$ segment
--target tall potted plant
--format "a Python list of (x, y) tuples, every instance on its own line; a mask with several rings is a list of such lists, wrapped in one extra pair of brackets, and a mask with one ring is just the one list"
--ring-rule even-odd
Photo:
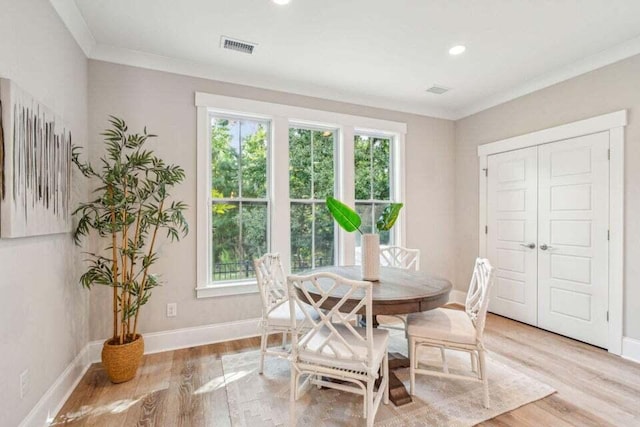
[(182, 202), (171, 200), (170, 189), (184, 180), (185, 172), (181, 167), (166, 163), (145, 147), (148, 140), (157, 136), (147, 133), (146, 127), (142, 134), (129, 133), (126, 123), (121, 119), (111, 116), (109, 120), (111, 126), (103, 134), (106, 153), (100, 159), (98, 167), (94, 167), (90, 161), (80, 161), (80, 148), (74, 147), (72, 159), (82, 174), (95, 185), (92, 200), (80, 204), (73, 214), (79, 219), (73, 236), (77, 244), (94, 232), (106, 246), (87, 254), (88, 267), (80, 279), (82, 286), (90, 290), (94, 285), (109, 286), (112, 290), (113, 334), (104, 342), (102, 353), (102, 362), (111, 381), (117, 383), (128, 381), (135, 376), (144, 351), (144, 340), (138, 332), (140, 308), (148, 302), (153, 288), (159, 285), (159, 279), (151, 272), (158, 259), (157, 245), (162, 233), (175, 242), (188, 233), (188, 225), (183, 214), (187, 206)]
[[(375, 281), (379, 280), (380, 254), (379, 234), (371, 233), (363, 233), (360, 228), (362, 221), (360, 215), (352, 208), (332, 197), (327, 197), (326, 201), (326, 205), (333, 218), (345, 231), (350, 232), (358, 231), (362, 236), (362, 279), (367, 280)], [(390, 203), (384, 210), (376, 222), (376, 228), (378, 232), (390, 230), (395, 223), (403, 206), (403, 203)]]

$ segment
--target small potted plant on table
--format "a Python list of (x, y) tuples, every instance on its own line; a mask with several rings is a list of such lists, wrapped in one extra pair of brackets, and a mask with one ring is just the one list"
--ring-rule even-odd
[[(362, 236), (362, 280), (376, 281), (379, 280), (380, 257), (380, 245), (379, 234), (375, 233), (363, 233), (360, 228), (362, 220), (359, 214), (352, 208), (332, 197), (327, 197), (326, 202), (326, 206), (334, 219), (345, 231), (350, 232), (358, 231)], [(390, 203), (383, 211), (376, 223), (376, 228), (378, 232), (387, 231), (391, 229), (395, 223), (403, 206), (403, 203)]]

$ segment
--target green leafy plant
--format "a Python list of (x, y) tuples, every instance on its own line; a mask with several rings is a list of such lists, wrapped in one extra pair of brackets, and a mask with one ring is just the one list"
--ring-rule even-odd
[(93, 232), (108, 241), (107, 247), (95, 253), (87, 253), (88, 270), (80, 278), (81, 285), (89, 289), (96, 285), (112, 287), (113, 307), (113, 331), (112, 344), (122, 344), (136, 340), (140, 308), (149, 301), (152, 289), (160, 284), (158, 277), (149, 270), (159, 260), (157, 251), (158, 235), (163, 230), (171, 241), (177, 241), (188, 233), (188, 225), (183, 214), (187, 206), (182, 202), (170, 200), (170, 189), (184, 180), (185, 172), (181, 167), (166, 163), (143, 146), (156, 135), (149, 134), (145, 128), (142, 134), (129, 134), (127, 124), (121, 119), (111, 116), (109, 120), (111, 127), (103, 133), (106, 154), (100, 158), (100, 168), (95, 168), (89, 161), (81, 162), (79, 146), (73, 149), (72, 160), (83, 175), (98, 186), (92, 191), (95, 196), (92, 200), (80, 204), (73, 214), (79, 218), (73, 237), (78, 245)]
[[(336, 222), (347, 232), (353, 232), (357, 230), (360, 234), (364, 234), (360, 228), (362, 221), (360, 216), (355, 210), (333, 197), (330, 196), (326, 198), (326, 205), (330, 213)], [(390, 230), (396, 222), (404, 203), (390, 203), (384, 210), (376, 222), (376, 228), (378, 232)]]

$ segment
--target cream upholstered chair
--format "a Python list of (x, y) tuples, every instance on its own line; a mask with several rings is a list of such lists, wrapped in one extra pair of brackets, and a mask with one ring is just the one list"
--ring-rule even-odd
[[(380, 247), (380, 260), (382, 266), (394, 267), (414, 271), (419, 271), (420, 265), (420, 249), (410, 249), (397, 246)], [(380, 325), (389, 329), (406, 330), (406, 315), (388, 315), (386, 316), (379, 316)], [(401, 320), (403, 324), (401, 327), (387, 321), (386, 317), (392, 317)]]
[[(440, 308), (422, 313), (415, 313), (408, 316), (407, 334), (409, 339), (410, 357), (410, 393), (414, 396), (415, 388), (415, 374), (423, 374), (475, 381), (483, 383), (483, 406), (489, 408), (489, 395), (483, 335), (489, 300), (489, 291), (493, 281), (493, 269), (488, 260), (477, 258), (470, 286), (466, 297), (465, 311), (444, 308)], [(446, 349), (470, 353), (472, 375), (453, 374), (449, 372), (446, 357)], [(433, 347), (440, 348), (442, 360), (442, 371), (422, 368), (418, 358), (418, 350), (422, 347)]]
[[(292, 326), (290, 425), (295, 425), (295, 404), (303, 389), (311, 384), (332, 388), (364, 396), (363, 412), (368, 427), (373, 426), (374, 418), (381, 401), (388, 404), (388, 359), (387, 348), (389, 332), (385, 330), (372, 328), (372, 283), (350, 280), (335, 274), (326, 272), (303, 276), (289, 276), (287, 281), (289, 289)], [(307, 326), (311, 328), (304, 334), (300, 329), (300, 321), (294, 314), (302, 309), (306, 316)], [(366, 327), (353, 326), (350, 321), (358, 313), (366, 318)], [(339, 299), (328, 311), (320, 308), (329, 297), (339, 295)], [(311, 312), (304, 309), (305, 304), (310, 305), (320, 318), (311, 317)], [(380, 382), (376, 392), (373, 386), (379, 378)], [(303, 295), (298, 295), (295, 288), (300, 289)], [(327, 380), (336, 378), (340, 383)], [(306, 377), (301, 384), (300, 377)]]
[[(291, 324), (286, 280), (279, 254), (275, 253), (268, 253), (253, 261), (259, 290), (262, 302), (261, 337), (261, 350), (259, 374), (263, 373), (265, 355), (270, 354), (287, 357), (289, 353), (286, 349), (286, 337), (291, 329)], [(268, 337), (270, 333), (282, 333), (282, 350), (267, 349)], [(295, 314), (301, 322), (306, 317), (299, 309)]]

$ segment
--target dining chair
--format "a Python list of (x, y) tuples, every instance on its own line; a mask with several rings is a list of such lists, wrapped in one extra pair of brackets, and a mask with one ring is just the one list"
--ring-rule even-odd
[[(489, 408), (489, 397), (488, 382), (483, 334), (489, 301), (489, 292), (494, 280), (494, 270), (489, 261), (485, 259), (478, 258), (475, 263), (474, 271), (467, 295), (464, 311), (444, 308), (440, 308), (425, 312), (408, 315), (407, 334), (409, 339), (410, 371), (410, 394), (415, 395), (415, 375), (420, 374), (481, 382), (483, 386), (483, 404), (485, 408)], [(452, 350), (470, 353), (471, 369), (472, 375), (455, 374), (450, 372), (447, 363), (445, 350)], [(423, 347), (434, 347), (440, 349), (442, 360), (442, 371), (423, 368), (418, 358), (418, 350)]]
[[(419, 271), (420, 267), (420, 249), (411, 249), (398, 246), (381, 246), (380, 251), (380, 258), (382, 266), (394, 267), (414, 271)], [(407, 320), (405, 315), (388, 315), (384, 316), (379, 316), (378, 319), (380, 326), (391, 329), (406, 331)], [(384, 317), (391, 317), (396, 318), (402, 321), (402, 326), (398, 326), (395, 324), (385, 321)]]
[(411, 249), (398, 246), (380, 246), (380, 257), (382, 266), (386, 266), (400, 268), (415, 271), (419, 271), (420, 267), (420, 249)]
[[(262, 317), (260, 322), (261, 334), (261, 348), (259, 373), (263, 374), (265, 355), (288, 356), (289, 352), (286, 348), (286, 335), (291, 332), (291, 321), (288, 300), (288, 292), (286, 282), (286, 278), (279, 254), (275, 253), (267, 253), (253, 262), (262, 303)], [(272, 333), (282, 333), (282, 350), (268, 349), (268, 336)], [(305, 315), (298, 309), (295, 314), (300, 321), (304, 321)]]
[[(327, 271), (304, 276), (292, 275), (287, 279), (290, 298), (289, 303), (292, 321), (291, 358), (290, 425), (295, 425), (296, 401), (307, 387), (313, 384), (319, 387), (332, 388), (361, 395), (364, 399), (363, 412), (367, 427), (372, 426), (381, 401), (387, 404), (389, 400), (388, 384), (389, 380), (387, 347), (389, 334), (386, 330), (372, 328), (372, 282), (353, 281)], [(303, 309), (309, 329), (306, 333), (302, 331), (300, 321), (295, 314), (304, 304), (308, 304), (319, 317), (314, 319), (309, 311)], [(366, 317), (366, 327), (353, 326), (350, 321), (357, 313)], [(315, 300), (309, 293), (316, 294)], [(330, 295), (340, 295), (339, 299), (334, 297)], [(376, 390), (375, 383), (380, 380)]]

